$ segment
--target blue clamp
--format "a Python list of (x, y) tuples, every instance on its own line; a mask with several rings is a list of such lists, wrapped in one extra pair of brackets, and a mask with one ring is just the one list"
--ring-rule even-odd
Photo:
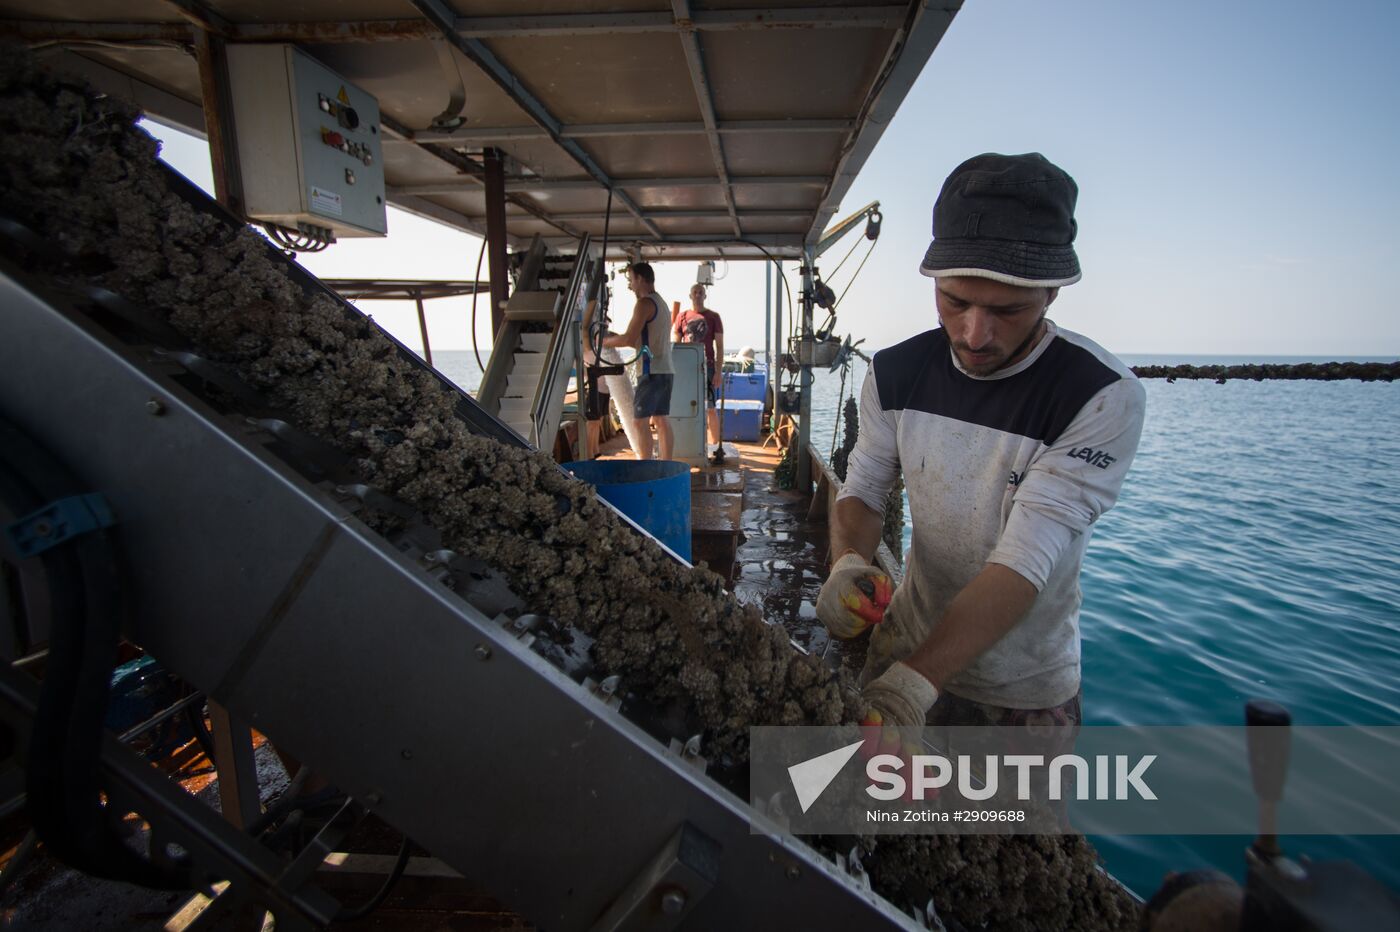
[(4, 532), (20, 558), (36, 556), (77, 536), (115, 524), (115, 517), (105, 498), (96, 492), (57, 500), (5, 527)]

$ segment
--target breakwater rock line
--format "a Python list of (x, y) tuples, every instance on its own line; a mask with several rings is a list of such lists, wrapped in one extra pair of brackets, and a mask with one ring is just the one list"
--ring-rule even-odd
[(1162, 365), (1134, 366), (1131, 370), (1141, 379), (1164, 379), (1169, 383), (1181, 379), (1209, 379), (1223, 385), (1227, 380), (1306, 380), (1329, 381), (1350, 380), (1391, 382), (1400, 379), (1400, 362), (1329, 362), (1292, 364), (1189, 365), (1166, 366)]

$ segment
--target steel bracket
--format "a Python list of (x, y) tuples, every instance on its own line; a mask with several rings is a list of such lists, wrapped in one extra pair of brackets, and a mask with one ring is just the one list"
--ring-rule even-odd
[(721, 845), (687, 823), (682, 825), (653, 860), (636, 877), (592, 928), (596, 932), (621, 932), (625, 930), (663, 930), (677, 927), (714, 885), (718, 877)]
[(702, 745), (700, 733), (692, 736), (683, 743), (678, 739), (672, 737), (667, 748), (669, 753), (701, 773), (706, 771), (709, 762), (700, 753)]
[(111, 526), (116, 523), (116, 519), (106, 499), (99, 492), (57, 499), (5, 527), (5, 534), (18, 557), (25, 558), (35, 556), (84, 534)]

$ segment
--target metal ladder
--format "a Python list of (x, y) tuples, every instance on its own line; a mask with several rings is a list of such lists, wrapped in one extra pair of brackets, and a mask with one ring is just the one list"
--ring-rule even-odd
[(478, 402), (530, 444), (541, 450), (551, 446), (563, 415), (563, 401), (570, 373), (579, 359), (579, 318), (587, 280), (589, 238), (585, 235), (575, 256), (547, 257), (538, 241), (529, 250), (519, 276), (517, 287), (506, 306), (503, 324), (496, 340), (477, 397)]

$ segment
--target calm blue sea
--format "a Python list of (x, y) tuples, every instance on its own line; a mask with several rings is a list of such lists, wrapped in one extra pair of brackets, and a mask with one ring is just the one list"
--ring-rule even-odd
[[(1141, 446), (1119, 502), (1097, 525), (1084, 569), (1082, 621), (1086, 724), (1241, 724), (1245, 699), (1260, 696), (1282, 702), (1299, 724), (1400, 724), (1400, 483), (1392, 471), (1400, 464), (1400, 383), (1147, 381), (1148, 414)], [(1094, 838), (1111, 871), (1139, 893), (1151, 894), (1167, 871), (1213, 866), (1242, 878), (1242, 852), (1249, 838), (1231, 836)], [(1351, 857), (1400, 890), (1400, 839), (1312, 837), (1285, 839), (1286, 850), (1320, 859)], [(840, 375), (821, 373), (816, 381), (813, 438), (821, 451), (829, 451), (841, 385)], [(1128, 364), (1209, 364), (1327, 362), (1328, 358), (1126, 356)], [(477, 383), (471, 353), (443, 353), (438, 366), (461, 383)], [(852, 374), (858, 391), (863, 365)]]

